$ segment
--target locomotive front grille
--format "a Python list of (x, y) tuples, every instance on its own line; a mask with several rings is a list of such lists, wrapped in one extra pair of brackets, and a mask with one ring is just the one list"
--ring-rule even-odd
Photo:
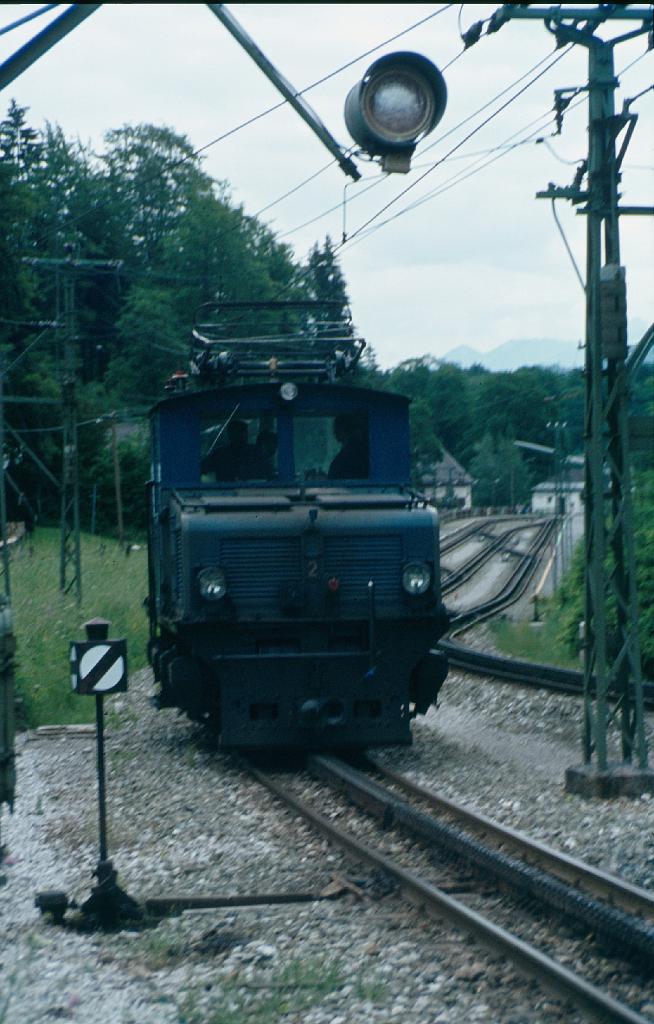
[(376, 602), (383, 604), (396, 604), (401, 598), (402, 539), (400, 535), (361, 536), (329, 536), (325, 537), (324, 562), (325, 575), (339, 578), (341, 600), (346, 602), (366, 600), (367, 585), (370, 580), (374, 580)]
[(226, 574), (229, 594), (237, 604), (277, 605), (281, 586), (288, 583), (300, 583), (302, 579), (301, 543), (298, 537), (272, 537), (268, 538), (229, 538), (222, 541), (220, 547), (220, 562)]
[(173, 530), (174, 566), (174, 574), (173, 578), (174, 584), (174, 600), (178, 602), (182, 601), (184, 582), (184, 565), (182, 545), (182, 532), (180, 528)]
[[(300, 537), (232, 537), (223, 539), (220, 544), (219, 563), (226, 573), (228, 593), (237, 606), (259, 611), (279, 609), (283, 593), (296, 586), (301, 594), (308, 588), (315, 594), (315, 584), (326, 586), (328, 580), (338, 577), (340, 606), (344, 612), (348, 608), (367, 615), (368, 581), (374, 580), (376, 602), (380, 605), (396, 605), (402, 601), (401, 579), (403, 546), (401, 535), (346, 536), (325, 534), (317, 559), (306, 557)], [(318, 606), (311, 600), (311, 611), (318, 612)]]

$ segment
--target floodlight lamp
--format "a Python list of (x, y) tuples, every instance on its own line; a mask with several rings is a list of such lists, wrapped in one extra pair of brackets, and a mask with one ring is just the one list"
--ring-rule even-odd
[(410, 169), (410, 160), (418, 141), (430, 132), (442, 118), (447, 103), (447, 91), (444, 79), (438, 68), (424, 56), (410, 52), (400, 52), (384, 56), (373, 63), (359, 83), (350, 90), (345, 102), (345, 122), (352, 137), (370, 156), (381, 156), (383, 170), (406, 172)]

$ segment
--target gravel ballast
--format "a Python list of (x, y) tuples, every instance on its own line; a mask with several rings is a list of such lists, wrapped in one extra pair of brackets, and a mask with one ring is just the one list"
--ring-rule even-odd
[[(195, 911), (168, 918), (151, 929), (85, 933), (53, 925), (33, 908), (36, 891), (61, 888), (80, 903), (89, 895), (98, 854), (94, 738), (88, 734), (23, 734), (18, 741), (18, 793), (14, 815), (3, 812), (1, 834), (7, 855), (1, 867), (0, 1020), (3, 1024), (35, 1024), (60, 1019), (86, 1024), (219, 1024), (291, 1022), (306, 1024), (459, 1024), (476, 1021), (516, 1024), (580, 1020), (506, 965), (499, 964), (446, 925), (417, 917), (364, 868), (347, 860), (284, 810), (229, 758), (215, 751), (202, 732), (171, 712), (157, 712), (148, 704), (151, 676), (145, 670), (131, 679), (129, 694), (107, 699), (109, 850), (121, 884), (135, 899), (167, 894), (321, 893), (336, 880), (339, 898), (303, 904)], [(601, 801), (565, 795), (562, 784), (564, 768), (579, 761), (579, 706), (576, 700), (489, 682), (452, 672), (444, 688), (441, 707), (415, 723), (412, 749), (386, 749), (378, 755), (386, 764), (537, 838), (645, 886), (654, 887), (654, 799)], [(636, 992), (633, 1005), (647, 1016), (654, 1008), (639, 1006)]]

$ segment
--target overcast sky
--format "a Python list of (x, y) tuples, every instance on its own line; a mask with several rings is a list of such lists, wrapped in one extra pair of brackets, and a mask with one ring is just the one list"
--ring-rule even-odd
[[(568, 185), (587, 146), (585, 101), (567, 113), (562, 136), (536, 143), (554, 129), (548, 124), (555, 88), (583, 85), (587, 79), (587, 53), (578, 46), (376, 220), (375, 225), (468, 170), (471, 176), (364, 238), (364, 232), (345, 245), (340, 258), (349, 286), (355, 321), (384, 366), (427, 353), (437, 357), (463, 343), (484, 351), (515, 338), (583, 338), (583, 294), (554, 223), (549, 202), (533, 198), (549, 182)], [(279, 94), (204, 4), (105, 4), (4, 91), (3, 112), (12, 97), (29, 109), (29, 123), (40, 128), (48, 120), (101, 151), (104, 132), (124, 124), (161, 123), (187, 135), (197, 149), (280, 100)], [(553, 40), (541, 22), (513, 21), (468, 50), (444, 72), (450, 97), (442, 122), (417, 150), (410, 175), (382, 176), (375, 164), (359, 162), (365, 181), (347, 186), (346, 235), (350, 235), (414, 181), (511, 95), (511, 90), (459, 129), (458, 125), (554, 50)], [(293, 86), (300, 90), (441, 8), (437, 5), (235, 4), (228, 7)], [(330, 162), (330, 155), (288, 105), (205, 150), (205, 170), (230, 184), (233, 199), (254, 214)], [(442, 68), (460, 52), (459, 4), (447, 9), (305, 95), (339, 142), (351, 145), (341, 114), (346, 94), (377, 56), (399, 49), (420, 51)], [(327, 234), (340, 243), (343, 230), (342, 200), (347, 178), (335, 164), (310, 183), (262, 215), (278, 236), (291, 244), (300, 260)], [(639, 333), (650, 323), (654, 234), (651, 217), (622, 217), (622, 260), (627, 269), (630, 320)], [(633, 105), (640, 118), (624, 164), (622, 193), (627, 203), (652, 205), (654, 93), (650, 91)], [(585, 220), (564, 200), (556, 207), (582, 273), (585, 259)], [(654, 55), (648, 53), (621, 77), (618, 104), (651, 85)], [(4, 59), (63, 9), (0, 37), (0, 56)], [(619, 72), (646, 52), (646, 35), (616, 47), (616, 67)], [(462, 4), (462, 29), (495, 10), (492, 4)], [(5, 26), (40, 5), (2, 4), (0, 23)], [(488, 150), (531, 136), (531, 141), (511, 150)], [(623, 22), (603, 34), (616, 35), (632, 26)], [(301, 225), (333, 207), (339, 207), (306, 227)], [(479, 165), (503, 154), (486, 168)]]

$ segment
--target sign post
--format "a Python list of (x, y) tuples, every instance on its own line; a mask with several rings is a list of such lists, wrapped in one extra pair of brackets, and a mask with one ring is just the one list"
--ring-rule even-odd
[(71, 681), (74, 691), (83, 695), (94, 695), (96, 704), (97, 765), (99, 816), (99, 860), (95, 873), (98, 883), (81, 909), (85, 915), (95, 917), (104, 925), (114, 925), (121, 919), (137, 920), (143, 915), (139, 905), (117, 885), (117, 873), (108, 857), (106, 818), (106, 789), (104, 735), (104, 699), (106, 695), (127, 691), (127, 663), (126, 640), (108, 640), (109, 621), (97, 618), (85, 623), (87, 640), (83, 642), (72, 642), (70, 647)]

